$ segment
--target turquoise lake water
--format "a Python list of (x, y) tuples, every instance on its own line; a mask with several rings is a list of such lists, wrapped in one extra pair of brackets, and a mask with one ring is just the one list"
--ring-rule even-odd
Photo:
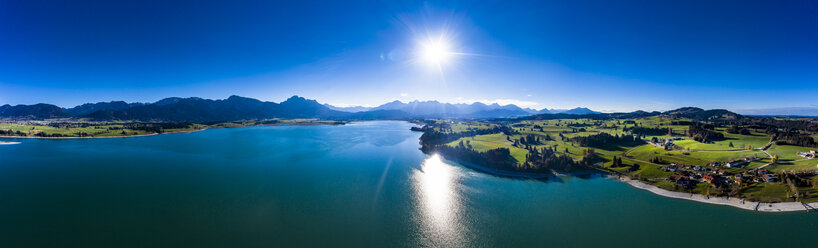
[(818, 213), (761, 213), (662, 197), (607, 178), (564, 178), (548, 181), (510, 179), (483, 174), (419, 151), (418, 133), (409, 131), (409, 122), (358, 122), (342, 126), (268, 126), (207, 130), (198, 132), (122, 138), (46, 140), (38, 139), (2, 139), (22, 144), (0, 146), (0, 247), (427, 247), (652, 247), (787, 246), (810, 247), (818, 242)]

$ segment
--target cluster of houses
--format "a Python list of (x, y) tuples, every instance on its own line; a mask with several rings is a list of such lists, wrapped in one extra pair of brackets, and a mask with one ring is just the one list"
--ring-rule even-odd
[(664, 140), (660, 139), (654, 137), (649, 143), (650, 143), (658, 147), (662, 147), (666, 149), (674, 149), (675, 144), (672, 141), (683, 140), (683, 138), (677, 137), (672, 137)]
[(739, 159), (727, 162), (722, 163), (716, 162), (712, 162), (708, 165), (715, 167), (722, 167), (722, 166), (726, 168), (737, 168), (745, 166), (754, 160), (751, 158), (742, 158), (744, 159)]
[(808, 159), (812, 159), (816, 157), (816, 151), (814, 150), (810, 150), (810, 152), (798, 152), (797, 155)]
[[(749, 170), (739, 173), (731, 173), (724, 170), (713, 167), (693, 165), (689, 165), (677, 163), (671, 163), (670, 165), (661, 167), (663, 171), (673, 172), (677, 174), (669, 178), (670, 181), (680, 185), (691, 186), (700, 183), (705, 182), (713, 184), (717, 186), (726, 185), (731, 185), (732, 183), (761, 182), (775, 182), (778, 180), (775, 174), (765, 169), (755, 169)], [(736, 164), (741, 163), (750, 163), (744, 159), (740, 161), (734, 161)]]

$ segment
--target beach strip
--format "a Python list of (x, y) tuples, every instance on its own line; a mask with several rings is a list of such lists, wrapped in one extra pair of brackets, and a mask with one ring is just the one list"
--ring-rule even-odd
[(768, 212), (781, 212), (808, 211), (818, 209), (818, 203), (785, 202), (777, 203), (766, 203), (747, 201), (737, 198), (715, 197), (689, 193), (672, 191), (667, 190), (635, 180), (625, 177), (618, 178), (618, 180), (626, 183), (636, 188), (646, 190), (655, 194), (662, 196), (679, 199), (688, 200), (710, 204), (730, 206), (751, 211)]

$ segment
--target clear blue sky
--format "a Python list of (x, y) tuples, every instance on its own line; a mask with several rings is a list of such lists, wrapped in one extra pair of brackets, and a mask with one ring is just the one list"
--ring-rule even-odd
[[(0, 1), (0, 104), (27, 104), (45, 102), (67, 107), (86, 102), (117, 100), (151, 102), (169, 96), (223, 98), (233, 94), (278, 102), (294, 94), (337, 105), (375, 105), (394, 100), (433, 99), (447, 102), (496, 101), (534, 107), (563, 108), (583, 106), (602, 111), (665, 110), (686, 105), (706, 108), (755, 109), (818, 106), (818, 3), (807, 1), (536, 1), (314, 1), (221, 1)], [(438, 68), (416, 59), (422, 39), (445, 36), (451, 52), (460, 53)]]

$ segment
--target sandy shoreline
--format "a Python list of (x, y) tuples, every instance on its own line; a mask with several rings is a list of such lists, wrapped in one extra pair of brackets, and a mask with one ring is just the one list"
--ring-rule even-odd
[(710, 197), (703, 195), (665, 190), (655, 186), (647, 184), (626, 177), (622, 177), (617, 180), (628, 184), (636, 188), (646, 190), (655, 194), (666, 197), (694, 201), (704, 203), (729, 206), (746, 210), (764, 212), (781, 212), (808, 211), (818, 209), (818, 203), (785, 202), (779, 203), (763, 203), (750, 201), (746, 201), (736, 198), (716, 197)]

